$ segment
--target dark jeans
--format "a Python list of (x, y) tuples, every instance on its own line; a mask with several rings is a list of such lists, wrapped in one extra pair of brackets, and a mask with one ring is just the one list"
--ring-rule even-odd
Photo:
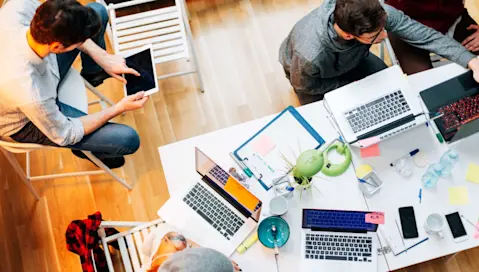
[[(118, 157), (134, 153), (139, 148), (140, 142), (139, 137), (135, 130), (128, 126), (109, 122), (104, 125), (92, 133), (83, 137), (81, 141), (75, 144), (64, 147), (76, 150), (81, 150), (92, 151), (95, 156), (101, 159)], [(15, 141), (25, 143), (36, 143), (51, 146), (59, 146), (46, 137), (31, 121), (18, 132), (10, 137)], [(92, 39), (96, 44), (105, 49), (104, 34), (108, 20), (108, 15), (107, 10), (100, 4), (96, 3), (92, 3), (87, 5), (95, 10), (101, 18), (102, 22), (102, 29), (100, 33)], [(60, 75), (60, 82), (63, 80), (80, 51), (77, 49), (57, 56)], [(93, 73), (101, 71), (101, 67), (99, 66), (86, 54), (81, 53), (82, 65), (82, 72)], [(59, 110), (66, 116), (74, 118), (78, 118), (87, 115), (87, 114), (75, 108), (65, 104), (57, 100)]]
[[(412, 46), (402, 40), (394, 34), (389, 33), (388, 35), (395, 54), (403, 71), (408, 75), (427, 70), (433, 68), (430, 58), (429, 52), (425, 50), (418, 48)], [(454, 33), (453, 38), (460, 43), (461, 43), (469, 36), (475, 32), (475, 30), (466, 30), (472, 24), (478, 24), (470, 16), (466, 10), (463, 14), (461, 21), (457, 25)]]
[[(342, 75), (338, 76), (337, 80), (343, 86), (353, 82), (364, 78), (370, 75), (387, 68), (387, 65), (379, 58), (375, 54), (369, 53), (357, 66), (348, 72)], [(320, 94), (311, 94), (303, 92), (296, 91), (300, 104), (303, 105), (311, 103), (322, 100), (324, 97), (324, 93)]]

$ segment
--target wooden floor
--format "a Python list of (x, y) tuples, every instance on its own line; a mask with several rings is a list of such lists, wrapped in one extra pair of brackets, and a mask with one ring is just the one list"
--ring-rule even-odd
[[(125, 176), (135, 188), (130, 192), (106, 176), (71, 178), (38, 182), (35, 186), (42, 196), (40, 201), (36, 202), (2, 156), (0, 158), (0, 271), (81, 271), (79, 257), (67, 251), (65, 243), (65, 230), (70, 221), (83, 218), (96, 211), (102, 211), (105, 220), (123, 220), (146, 221), (156, 219), (156, 210), (167, 200), (168, 195), (157, 147), (277, 112), (289, 105), (297, 106), (298, 102), (277, 60), (279, 45), (296, 21), (318, 5), (322, 1), (290, 0), (279, 0), (207, 1), (197, 0), (189, 3), (190, 17), (206, 91), (203, 95), (196, 91), (196, 80), (194, 76), (188, 76), (166, 80), (161, 83), (161, 91), (153, 96), (143, 109), (118, 117), (115, 121), (127, 124), (138, 130), (142, 141), (140, 151), (127, 158), (126, 167), (116, 172)], [(34, 174), (93, 169), (89, 162), (74, 158), (68, 150), (34, 152), (32, 161)], [(410, 268), (403, 271), (479, 271), (479, 249), (474, 249), (460, 254), (449, 261), (437, 260)], [(99, 89), (116, 101), (122, 97), (122, 86), (110, 79)], [(164, 72), (188, 66), (186, 62), (159, 68)], [(479, 13), (476, 5), (471, 10), (477, 19)]]

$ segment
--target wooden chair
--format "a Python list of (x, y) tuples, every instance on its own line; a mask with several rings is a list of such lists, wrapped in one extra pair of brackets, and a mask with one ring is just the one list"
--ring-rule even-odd
[[(148, 44), (152, 44), (154, 55), (154, 59), (156, 64), (182, 59), (189, 61), (192, 57), (194, 68), (192, 70), (173, 73), (158, 76), (158, 80), (195, 73), (197, 74), (199, 82), (199, 90), (204, 93), (204, 87), (198, 64), (190, 27), (187, 16), (184, 0), (175, 0), (176, 5), (120, 17), (115, 16), (118, 9), (131, 8), (143, 4), (155, 1), (156, 0), (133, 0), (115, 4), (110, 4), (107, 6), (110, 16), (111, 31), (106, 31), (116, 54), (126, 53), (131, 50)], [(101, 3), (105, 4), (104, 0), (96, 0)]]
[[(165, 223), (161, 218), (147, 223), (145, 222), (128, 222), (106, 221), (102, 222), (98, 231), (107, 262), (107, 265), (110, 272), (114, 272), (113, 262), (107, 245), (112, 242), (117, 241), (120, 248), (120, 255), (124, 271), (129, 272), (140, 272), (144, 259), (142, 250), (144, 241), (152, 231), (154, 231), (159, 225)], [(130, 228), (132, 229), (113, 235), (107, 237), (104, 230), (106, 228)]]
[[(39, 196), (32, 185), (32, 181), (78, 176), (105, 174), (109, 175), (125, 187), (130, 190), (132, 189), (131, 185), (127, 184), (126, 181), (118, 176), (90, 152), (86, 151), (82, 151), (86, 156), (103, 170), (85, 171), (70, 173), (55, 174), (38, 176), (31, 176), (31, 167), (30, 152), (40, 149), (52, 149), (57, 147), (46, 146), (38, 144), (26, 143), (20, 143), (7, 139), (2, 139), (0, 142), (0, 150), (26, 185), (37, 201)], [(61, 102), (74, 107), (84, 112), (88, 112), (88, 106), (95, 103), (106, 104), (112, 107), (113, 102), (107, 98), (80, 76), (80, 74), (73, 68), (70, 69), (59, 87), (58, 97)], [(15, 157), (12, 153), (24, 153), (26, 156), (26, 166), (25, 172)], [(96, 95), (99, 99), (88, 103), (85, 87), (91, 92)]]

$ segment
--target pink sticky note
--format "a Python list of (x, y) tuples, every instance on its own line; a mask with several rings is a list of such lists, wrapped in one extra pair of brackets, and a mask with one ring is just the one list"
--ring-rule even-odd
[(374, 212), (370, 213), (367, 213), (365, 216), (365, 221), (366, 223), (377, 224), (384, 224), (385, 221), (384, 216), (384, 212)]
[(361, 148), (360, 151), (361, 157), (364, 158), (380, 156), (380, 153), (379, 144), (375, 144), (365, 148)]
[(370, 146), (376, 144), (380, 142), (380, 138), (376, 136), (375, 136), (365, 139), (359, 141), (359, 144), (362, 146), (366, 146), (364, 147)]
[(475, 228), (474, 239), (479, 239), (479, 222), (477, 222)]
[(270, 153), (276, 146), (268, 135), (262, 135), (255, 139), (255, 140), (253, 144), (253, 150), (257, 153), (262, 157), (264, 157)]

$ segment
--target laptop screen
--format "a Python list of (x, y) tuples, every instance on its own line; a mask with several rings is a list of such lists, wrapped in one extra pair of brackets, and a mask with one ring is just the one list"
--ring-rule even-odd
[(366, 214), (371, 213), (366, 211), (354, 211), (332, 210), (310, 209), (303, 209), (302, 228), (309, 228), (315, 230), (324, 231), (347, 232), (376, 232), (378, 225), (365, 222)]
[[(251, 213), (257, 210), (261, 205), (261, 201), (238, 181), (220, 167), (212, 160), (197, 148), (196, 149), (196, 168), (198, 173), (214, 183), (213, 189), (214, 189), (234, 206), (236, 204), (230, 202), (231, 198), (245, 208)], [(228, 197), (227, 198), (225, 192)]]

